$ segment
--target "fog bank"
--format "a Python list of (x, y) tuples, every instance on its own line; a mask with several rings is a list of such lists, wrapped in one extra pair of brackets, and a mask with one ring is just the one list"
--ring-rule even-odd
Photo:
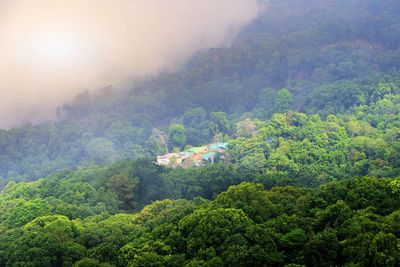
[(37, 122), (54, 118), (56, 107), (67, 101), (81, 91), (118, 83), (137, 76), (157, 74), (161, 70), (173, 68), (181, 63), (197, 50), (228, 45), (240, 29), (256, 17), (261, 8), (258, 0), (77, 0), (0, 0), (0, 127), (12, 127), (28, 121)]

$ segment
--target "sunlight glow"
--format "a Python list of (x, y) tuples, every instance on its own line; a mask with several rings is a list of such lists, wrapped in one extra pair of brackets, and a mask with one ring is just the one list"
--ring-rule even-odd
[[(94, 90), (111, 84), (117, 88), (131, 87), (134, 82), (148, 76), (156, 75), (160, 72), (177, 70), (195, 52), (204, 49), (229, 45), (240, 29), (258, 15), (259, 7), (258, 0), (145, 0), (0, 0), (0, 128), (13, 126), (29, 121), (40, 121), (56, 118), (55, 110), (84, 90)], [(220, 10), (228, 9), (221, 17)]]
[(34, 34), (26, 38), (25, 42), (20, 44), (19, 48), (20, 52), (20, 55), (25, 62), (37, 66), (54, 68), (77, 67), (85, 56), (85, 46), (82, 40), (83, 40), (78, 34), (74, 34), (59, 32), (56, 33), (48, 32)]

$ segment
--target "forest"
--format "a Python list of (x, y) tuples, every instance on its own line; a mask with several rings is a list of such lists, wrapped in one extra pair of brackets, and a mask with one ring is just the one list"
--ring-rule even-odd
[[(16, 128), (0, 130), (0, 266), (72, 266), (77, 267), (146, 266), (352, 266), (400, 266), (400, 2), (395, 0), (271, 0), (258, 18), (242, 30), (231, 46), (199, 51), (177, 70), (141, 79), (128, 90), (120, 90), (111, 86), (83, 92), (57, 110), (58, 120), (54, 123), (29, 124)], [(158, 156), (214, 142), (228, 142), (227, 159), (190, 168), (172, 168), (155, 164)]]
[[(261, 183), (232, 181), (235, 171), (225, 166), (212, 166), (200, 171), (211, 176), (218, 183), (210, 188), (202, 188), (198, 174), (187, 173), (193, 181), (197, 181), (201, 185), (187, 185), (178, 180), (171, 179), (171, 174), (145, 162), (131, 162), (123, 166), (82, 170), (75, 173), (67, 170), (59, 171), (51, 176), (34, 182), (9, 184), (1, 195), (1, 206), (0, 265), (9, 266), (251, 266), (398, 266), (400, 262), (399, 247), (400, 243), (399, 214), (400, 180), (393, 178), (356, 178), (330, 182), (317, 187), (275, 186), (265, 191)], [(133, 213), (127, 212), (155, 199), (171, 197), (153, 202)], [(202, 195), (189, 200), (180, 198), (190, 193)], [(129, 174), (117, 173), (123, 169)], [(180, 188), (171, 192), (171, 186)], [(231, 183), (237, 184), (224, 189)], [(155, 193), (159, 188), (164, 189), (160, 192)]]
[[(392, 93), (396, 95), (399, 83), (400, 35), (399, 1), (354, 0), (328, 1), (310, 0), (288, 1), (272, 1), (264, 13), (241, 33), (231, 47), (201, 51), (191, 59), (179, 70), (144, 79), (129, 90), (119, 90), (111, 86), (93, 91), (86, 91), (77, 96), (75, 100), (59, 108), (59, 122), (25, 126), (8, 130), (0, 130), (0, 179), (3, 186), (9, 181), (27, 181), (46, 176), (59, 169), (108, 163), (118, 160), (133, 159), (146, 156), (154, 157), (157, 153), (152, 135), (154, 128), (168, 134), (170, 124), (181, 124), (185, 126), (185, 145), (201, 145), (210, 142), (217, 132), (208, 125), (220, 119), (211, 112), (225, 112), (228, 120), (234, 123), (249, 117), (264, 120), (269, 119), (273, 114), (292, 110), (308, 114), (318, 114), (324, 118), (328, 115), (344, 114), (357, 107), (367, 109), (370, 104), (382, 99), (385, 94)], [(381, 105), (389, 105), (388, 110), (396, 112), (396, 101), (389, 99), (393, 104), (384, 101)], [(292, 95), (276, 94), (283, 88), (287, 88)], [(385, 83), (390, 86), (378, 89), (380, 83)]]

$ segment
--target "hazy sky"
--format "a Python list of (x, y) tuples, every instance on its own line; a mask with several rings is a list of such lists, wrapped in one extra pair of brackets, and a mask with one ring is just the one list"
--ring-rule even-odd
[(117, 84), (134, 76), (154, 74), (163, 69), (176, 66), (198, 49), (228, 45), (239, 29), (256, 17), (260, 9), (258, 0), (0, 0), (0, 127), (16, 126), (23, 122), (36, 121), (53, 118), (55, 108), (71, 98), (83, 89), (91, 89), (110, 84)]

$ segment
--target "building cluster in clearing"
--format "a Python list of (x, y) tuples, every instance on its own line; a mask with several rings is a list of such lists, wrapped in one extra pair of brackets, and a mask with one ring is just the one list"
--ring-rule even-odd
[(207, 163), (215, 163), (221, 160), (227, 160), (226, 151), (229, 143), (214, 143), (199, 147), (194, 147), (181, 152), (175, 153), (171, 153), (160, 156), (157, 157), (157, 164), (174, 168), (183, 168), (196, 167), (201, 166)]

